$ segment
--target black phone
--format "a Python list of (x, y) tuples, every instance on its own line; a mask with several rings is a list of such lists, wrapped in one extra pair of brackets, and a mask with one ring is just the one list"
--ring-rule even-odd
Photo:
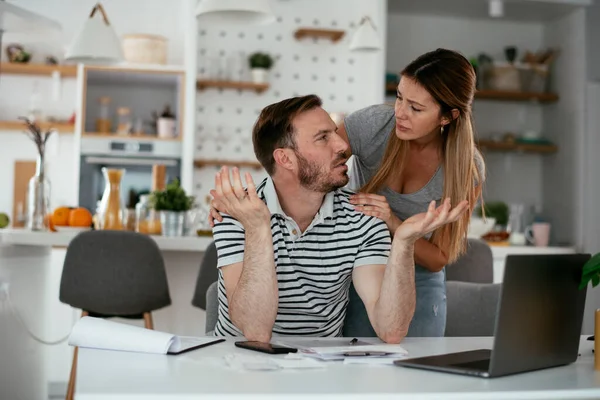
[(270, 354), (281, 354), (294, 353), (298, 350), (295, 348), (268, 343), (256, 341), (239, 341), (234, 343), (236, 347), (238, 347)]

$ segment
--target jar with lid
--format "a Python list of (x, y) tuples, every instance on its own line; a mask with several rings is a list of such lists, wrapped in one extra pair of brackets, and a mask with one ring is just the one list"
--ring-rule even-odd
[(139, 201), (136, 205), (136, 218), (135, 231), (139, 233), (153, 235), (160, 235), (162, 231), (159, 213), (150, 206), (150, 195), (141, 195)]
[(101, 133), (110, 133), (111, 131), (110, 105), (111, 100), (110, 97), (102, 96), (104, 97), (100, 97), (99, 102), (98, 116), (96, 120), (96, 132)]
[(117, 128), (116, 133), (119, 135), (129, 135), (132, 130), (132, 121), (131, 112), (128, 107), (121, 107), (117, 109)]

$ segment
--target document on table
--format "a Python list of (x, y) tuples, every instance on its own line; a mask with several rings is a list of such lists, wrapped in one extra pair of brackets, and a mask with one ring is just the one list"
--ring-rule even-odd
[(87, 316), (80, 319), (73, 328), (69, 338), (68, 344), (72, 346), (110, 350), (137, 352), (175, 355), (224, 341), (224, 339), (209, 337), (195, 337), (179, 336), (172, 334), (107, 320)]
[(325, 361), (342, 360), (347, 360), (352, 359), (357, 362), (361, 359), (386, 358), (391, 359), (398, 359), (407, 357), (408, 353), (402, 346), (390, 344), (372, 344), (364, 341), (356, 340), (351, 341), (347, 338), (339, 339), (310, 339), (306, 340), (278, 339), (276, 343), (292, 347), (297, 348), (300, 355)]

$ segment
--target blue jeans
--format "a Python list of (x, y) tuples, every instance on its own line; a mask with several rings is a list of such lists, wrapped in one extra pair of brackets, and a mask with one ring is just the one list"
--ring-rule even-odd
[[(415, 313), (411, 322), (407, 336), (418, 337), (444, 337), (446, 321), (446, 300), (445, 269), (437, 273), (433, 273), (417, 265), (415, 269), (416, 303)], [(365, 308), (353, 285), (350, 285), (349, 302), (343, 330), (343, 336), (354, 337), (373, 337), (377, 336), (370, 322)]]

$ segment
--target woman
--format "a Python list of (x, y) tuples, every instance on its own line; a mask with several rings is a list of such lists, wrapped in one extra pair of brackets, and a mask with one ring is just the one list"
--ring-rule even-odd
[[(467, 199), (471, 208), (481, 198), (481, 185), (477, 184), (484, 181), (484, 163), (475, 146), (471, 106), (474, 97), (476, 77), (474, 70), (468, 60), (457, 52), (440, 48), (418, 57), (401, 72), (395, 105), (374, 105), (348, 115), (337, 132), (349, 143), (354, 159), (352, 171), (352, 185), (360, 190), (351, 200), (358, 210), (384, 220), (392, 233), (401, 222), (415, 214), (425, 212), (430, 201), (449, 197), (453, 205)], [(446, 322), (445, 265), (454, 261), (464, 252), (465, 242), (471, 212), (466, 212), (462, 218), (437, 230), (429, 237), (420, 239), (415, 246), (417, 306), (407, 336), (443, 336)], [(352, 287), (346, 327), (344, 333), (349, 336), (370, 336), (374, 335), (360, 299)]]

